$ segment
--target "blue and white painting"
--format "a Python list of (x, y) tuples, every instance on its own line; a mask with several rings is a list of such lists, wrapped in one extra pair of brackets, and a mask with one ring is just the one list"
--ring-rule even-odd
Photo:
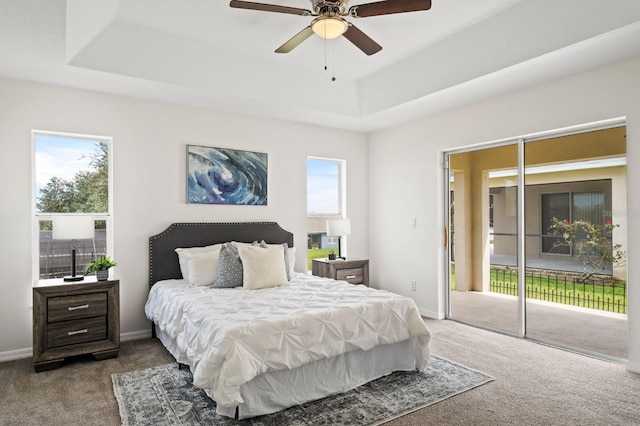
[(187, 203), (204, 204), (261, 205), (267, 205), (267, 176), (268, 155), (263, 153), (221, 148), (187, 145), (188, 188)]

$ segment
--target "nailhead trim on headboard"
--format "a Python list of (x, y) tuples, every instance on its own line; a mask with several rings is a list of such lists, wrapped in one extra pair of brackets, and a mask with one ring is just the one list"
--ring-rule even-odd
[(178, 258), (174, 250), (179, 247), (186, 247), (203, 246), (231, 241), (251, 242), (255, 240), (264, 240), (268, 243), (287, 243), (289, 247), (293, 247), (294, 241), (292, 233), (283, 229), (275, 222), (224, 222), (220, 223), (173, 223), (162, 232), (149, 238), (149, 283), (151, 287), (155, 282), (165, 279), (180, 278)]

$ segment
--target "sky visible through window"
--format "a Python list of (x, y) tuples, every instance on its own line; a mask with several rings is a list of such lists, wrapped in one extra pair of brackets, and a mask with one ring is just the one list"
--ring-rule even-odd
[(95, 151), (98, 141), (95, 140), (46, 134), (35, 134), (35, 175), (36, 197), (39, 197), (41, 189), (45, 187), (52, 177), (56, 177), (66, 180), (72, 180), (77, 172), (89, 169), (91, 160), (90, 155)]
[(309, 215), (339, 215), (340, 211), (339, 191), (340, 181), (339, 169), (340, 163), (334, 160), (307, 159), (307, 209)]

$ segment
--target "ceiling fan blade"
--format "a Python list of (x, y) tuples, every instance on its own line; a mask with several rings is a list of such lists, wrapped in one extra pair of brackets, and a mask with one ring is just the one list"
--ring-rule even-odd
[(352, 24), (350, 23), (347, 31), (342, 35), (350, 41), (367, 55), (372, 55), (380, 51), (382, 47), (372, 39)]
[(274, 51), (277, 53), (288, 53), (303, 42), (312, 35), (315, 33), (313, 31), (311, 27), (312, 26), (308, 26), (285, 43)]
[(235, 8), (255, 10), (271, 12), (284, 13), (297, 15), (304, 16), (311, 16), (312, 12), (308, 10), (304, 9), (284, 6), (269, 4), (251, 2), (235, 0), (231, 0), (230, 3), (230, 7)]
[(366, 17), (383, 15), (401, 13), (428, 10), (431, 8), (431, 0), (390, 0), (386, 1), (381, 1), (353, 6), (349, 9), (349, 14), (353, 17)]

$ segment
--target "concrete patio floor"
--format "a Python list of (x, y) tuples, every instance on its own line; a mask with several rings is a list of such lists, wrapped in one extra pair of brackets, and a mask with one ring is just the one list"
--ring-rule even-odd
[[(626, 315), (612, 313), (528, 299), (526, 305), (526, 336), (544, 341), (624, 360), (628, 359), (627, 340), (627, 322)], [(516, 297), (500, 295), (495, 293), (468, 291), (453, 291), (451, 295), (451, 318), (463, 322), (518, 335), (518, 304)]]

